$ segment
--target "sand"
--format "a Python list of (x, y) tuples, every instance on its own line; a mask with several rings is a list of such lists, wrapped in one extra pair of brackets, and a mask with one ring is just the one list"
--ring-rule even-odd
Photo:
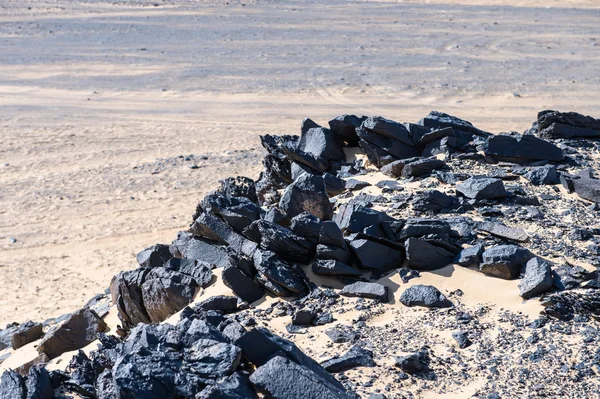
[[(526, 129), (540, 109), (551, 108), (598, 115), (600, 81), (599, 5), (596, 1), (437, 0), (433, 1), (228, 1), (61, 1), (27, 0), (0, 4), (0, 325), (57, 316), (80, 307), (91, 296), (106, 289), (115, 272), (136, 267), (134, 253), (154, 243), (167, 243), (188, 224), (195, 205), (219, 178), (240, 174), (255, 178), (262, 167), (259, 134), (299, 133), (299, 121), (308, 115), (321, 124), (341, 113), (380, 115), (401, 121), (416, 121), (433, 109), (455, 114), (493, 132)], [(447, 280), (431, 276), (442, 287)]]

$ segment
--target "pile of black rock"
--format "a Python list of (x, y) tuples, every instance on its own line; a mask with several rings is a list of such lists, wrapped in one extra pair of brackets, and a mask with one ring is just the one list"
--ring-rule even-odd
[[(579, 313), (600, 319), (600, 285), (597, 274), (565, 262), (557, 264), (546, 257), (559, 253), (585, 259), (591, 264), (600, 266), (600, 248), (595, 241), (600, 229), (564, 226), (542, 202), (562, 200), (558, 185), (586, 200), (570, 216), (593, 226), (600, 199), (600, 182), (591, 171), (600, 161), (587, 157), (582, 149), (599, 147), (600, 121), (580, 114), (542, 111), (531, 129), (523, 133), (490, 134), (461, 119), (435, 111), (417, 123), (398, 123), (384, 118), (345, 115), (332, 119), (327, 129), (306, 118), (303, 122), (300, 136), (263, 136), (260, 141), (268, 153), (263, 160), (264, 170), (256, 181), (246, 177), (227, 178), (198, 204), (192, 224), (169, 245), (158, 244), (138, 253), (139, 269), (119, 273), (111, 282), (110, 295), (122, 322), (116, 336), (105, 334), (107, 327), (95, 308), (87, 306), (46, 332), (38, 348), (41, 357), (28, 367), (4, 373), (0, 386), (0, 398), (50, 398), (69, 393), (92, 398), (254, 398), (259, 394), (269, 398), (352, 398), (356, 395), (290, 342), (256, 326), (254, 319), (234, 316), (268, 294), (290, 300), (293, 325), (320, 325), (334, 321), (325, 308), (305, 307), (312, 300), (325, 301), (338, 295), (388, 302), (389, 286), (373, 281), (397, 272), (406, 279), (418, 277), (418, 271), (438, 270), (452, 264), (472, 268), (495, 278), (520, 279), (519, 294), (526, 299), (543, 295), (546, 316), (569, 320)], [(405, 290), (399, 301), (408, 306), (449, 307), (453, 304), (433, 286), (417, 285)], [(591, 241), (585, 252), (505, 223), (510, 221), (544, 228), (557, 227), (574, 241)], [(71, 361), (66, 372), (47, 371), (42, 364), (67, 351), (81, 348), (98, 339), (99, 347), (88, 356), (80, 351)], [(41, 324), (25, 324), (0, 333), (11, 337), (15, 349), (43, 335)], [(202, 290), (215, 282), (214, 268), (219, 268), (222, 281), (237, 297), (215, 296), (189, 307)], [(318, 286), (307, 277), (307, 266), (313, 274), (336, 279), (346, 286), (339, 292)], [(362, 177), (380, 172), (387, 177), (374, 184), (381, 194), (369, 194), (370, 183)], [(357, 364), (373, 362), (360, 347), (347, 355)], [(183, 309), (177, 325), (160, 323)], [(365, 157), (348, 158), (353, 146)]]

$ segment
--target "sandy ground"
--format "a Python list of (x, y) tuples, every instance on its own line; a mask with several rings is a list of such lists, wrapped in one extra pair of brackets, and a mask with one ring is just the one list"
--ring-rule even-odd
[(156, 242), (170, 242), (178, 229), (185, 228), (196, 203), (220, 178), (240, 174), (255, 178), (261, 168), (260, 134), (298, 133), (300, 120), (308, 115), (321, 124), (342, 113), (375, 114), (402, 121), (416, 121), (434, 108), (460, 116), (489, 131), (524, 130), (542, 108), (573, 110), (600, 117), (600, 4), (596, 1), (425, 0), (421, 1), (267, 1), (62, 1), (0, 1), (0, 281), (0, 325), (13, 321), (40, 320), (76, 309), (92, 295), (105, 289), (116, 271), (136, 267), (134, 253)]

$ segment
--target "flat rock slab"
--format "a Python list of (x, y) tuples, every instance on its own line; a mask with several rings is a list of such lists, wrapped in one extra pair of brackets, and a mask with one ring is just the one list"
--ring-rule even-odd
[(529, 237), (525, 231), (521, 228), (517, 228), (509, 227), (499, 223), (487, 222), (480, 222), (477, 227), (479, 230), (484, 231), (494, 236), (515, 241), (520, 242), (527, 242), (529, 239)]
[(340, 291), (340, 295), (350, 297), (356, 297), (381, 300), (379, 301), (384, 302), (388, 302), (388, 288), (379, 283), (363, 282), (357, 282), (346, 286)]
[(483, 199), (496, 199), (505, 197), (507, 194), (502, 180), (497, 178), (479, 177), (472, 177), (457, 185), (456, 188), (457, 192), (468, 198), (480, 200)]

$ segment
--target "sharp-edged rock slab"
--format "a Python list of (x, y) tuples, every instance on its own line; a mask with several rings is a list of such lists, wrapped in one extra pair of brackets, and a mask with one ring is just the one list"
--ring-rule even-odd
[(528, 261), (525, 267), (525, 274), (518, 287), (521, 295), (523, 298), (527, 299), (544, 294), (552, 288), (553, 284), (552, 271), (549, 264), (536, 257), (534, 257)]
[(534, 256), (528, 249), (514, 245), (499, 245), (490, 248), (483, 252), (482, 258), (483, 258), (480, 268), (481, 272), (488, 275), (505, 279), (513, 279), (518, 277), (522, 269), (530, 259)]
[(407, 267), (417, 270), (436, 270), (442, 268), (451, 263), (455, 257), (454, 253), (440, 246), (435, 245), (425, 240), (413, 237), (406, 240), (405, 242), (407, 265)]
[(382, 302), (388, 302), (388, 288), (382, 284), (370, 282), (357, 282), (347, 285), (340, 291), (340, 295), (350, 297), (358, 297), (363, 298), (374, 299), (378, 300)]
[(333, 214), (333, 207), (329, 200), (323, 179), (323, 177), (305, 173), (298, 177), (295, 181), (286, 188), (279, 203), (279, 207), (290, 219), (304, 212), (307, 212), (323, 220), (330, 220)]
[(386, 272), (397, 268), (401, 266), (404, 260), (404, 253), (399, 249), (393, 248), (375, 241), (366, 239), (357, 239), (350, 242), (350, 247), (355, 256), (356, 259), (361, 268), (376, 270), (382, 272)]
[(565, 138), (569, 139), (576, 138), (600, 138), (600, 120), (587, 116), (573, 112), (560, 113), (556, 111), (546, 110), (538, 113), (537, 124), (538, 134), (542, 137), (550, 139), (556, 139)]
[(531, 135), (524, 135), (514, 133), (510, 134), (502, 134), (491, 136), (488, 140), (484, 148), (486, 155), (490, 155), (498, 159), (513, 162), (528, 162), (544, 160), (557, 162), (564, 160), (564, 154), (562, 150), (552, 143)]
[(12, 335), (11, 340), (12, 348), (15, 350), (40, 338), (43, 334), (43, 324), (29, 321), (28, 322), (21, 324), (18, 328), (16, 332)]
[(345, 371), (358, 367), (375, 367), (376, 363), (373, 359), (373, 352), (358, 345), (356, 345), (351, 348), (342, 356), (328, 360), (320, 364), (328, 371), (334, 373)]
[(319, 275), (328, 276), (353, 277), (357, 277), (361, 275), (361, 271), (356, 269), (341, 262), (336, 260), (318, 260), (312, 264), (312, 272)]
[(470, 178), (459, 184), (456, 187), (457, 192), (468, 198), (480, 200), (483, 199), (496, 199), (505, 197), (507, 194), (502, 180), (497, 178), (479, 177), (470, 177)]
[(487, 222), (482, 222), (478, 224), (478, 229), (500, 238), (511, 240), (519, 242), (527, 242), (529, 239), (529, 237), (525, 231), (521, 228), (517, 228), (509, 227), (499, 223)]

